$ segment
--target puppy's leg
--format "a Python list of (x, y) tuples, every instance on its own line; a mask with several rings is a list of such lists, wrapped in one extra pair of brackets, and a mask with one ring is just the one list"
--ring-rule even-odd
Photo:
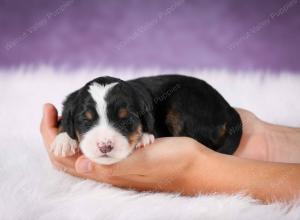
[(136, 148), (145, 147), (145, 146), (153, 143), (155, 139), (154, 135), (147, 133), (143, 133), (141, 138), (139, 142), (136, 147)]
[(75, 154), (78, 148), (78, 142), (75, 140), (69, 137), (70, 136), (66, 133), (68, 132), (60, 132), (56, 137), (54, 141), (51, 145), (50, 151), (54, 153), (54, 155), (59, 156), (65, 157), (66, 156), (70, 156)]

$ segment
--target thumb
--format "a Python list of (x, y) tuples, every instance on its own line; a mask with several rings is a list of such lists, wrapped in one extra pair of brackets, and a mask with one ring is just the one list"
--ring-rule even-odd
[(49, 146), (55, 138), (56, 137), (58, 128), (57, 127), (57, 120), (58, 114), (56, 109), (54, 105), (48, 103), (44, 105), (43, 112), (43, 116), (40, 125), (40, 131), (43, 138), (43, 140), (46, 146)]
[(87, 173), (91, 173), (93, 170), (93, 166), (91, 161), (85, 157), (84, 156), (80, 156), (76, 161), (75, 166), (75, 168), (78, 173), (86, 174)]
[(89, 179), (95, 180), (101, 182), (108, 183), (116, 186), (123, 187), (127, 187), (132, 186), (133, 182), (130, 179), (132, 175), (129, 175), (130, 178), (127, 178), (118, 174), (116, 174), (116, 169), (118, 172), (118, 168), (114, 165), (103, 165), (97, 164), (91, 161), (83, 155), (76, 160), (75, 164), (76, 176)]
[(78, 174), (88, 178), (95, 179), (101, 181), (108, 181), (109, 178), (113, 176), (114, 165), (103, 165), (97, 164), (93, 162), (87, 158), (83, 155), (76, 160), (75, 165), (75, 169)]

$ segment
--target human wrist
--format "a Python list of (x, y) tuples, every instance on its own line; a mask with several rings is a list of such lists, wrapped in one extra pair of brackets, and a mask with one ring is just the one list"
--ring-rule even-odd
[(190, 166), (185, 175), (184, 189), (184, 194), (191, 195), (195, 195), (201, 193), (224, 193), (229, 194), (239, 192), (241, 191), (246, 193), (247, 185), (243, 178), (243, 171), (239, 169), (235, 169), (240, 166), (241, 159), (231, 155), (227, 155), (216, 152), (206, 148), (198, 149), (198, 154), (194, 153), (194, 159)]
[(182, 193), (186, 195), (194, 195), (200, 193), (208, 193), (213, 192), (214, 188), (216, 188), (214, 179), (213, 174), (215, 172), (214, 169), (216, 169), (215, 165), (219, 159), (218, 158), (222, 155), (207, 148), (195, 141), (193, 144), (194, 149), (192, 150), (188, 161), (188, 165), (185, 170), (183, 176), (182, 174), (181, 183)]

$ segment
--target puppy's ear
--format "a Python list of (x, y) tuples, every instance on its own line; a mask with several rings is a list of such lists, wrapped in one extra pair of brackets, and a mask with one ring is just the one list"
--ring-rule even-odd
[(143, 129), (143, 132), (153, 133), (154, 131), (154, 123), (155, 121), (153, 115), (153, 103), (152, 98), (148, 92), (140, 85), (132, 82), (131, 83), (123, 82), (123, 85), (130, 86), (125, 88), (127, 88), (133, 89), (132, 90), (132, 97), (134, 97), (135, 104), (138, 106), (138, 115), (141, 121)]
[(148, 99), (144, 97), (140, 97), (138, 98), (139, 102), (139, 105), (140, 109), (139, 116), (142, 123), (143, 128), (143, 132), (153, 133), (154, 131), (154, 123), (155, 121), (153, 115), (153, 106), (151, 102), (147, 102)]
[(72, 139), (77, 140), (76, 132), (74, 122), (74, 116), (77, 104), (76, 106), (76, 104), (79, 91), (74, 91), (76, 92), (71, 93), (66, 99), (63, 104), (63, 108), (61, 126), (62, 124), (63, 129)]
[(143, 127), (144, 127), (144, 131), (148, 132), (149, 133), (153, 133), (154, 131), (154, 119), (152, 111), (153, 111), (152, 108), (146, 108), (146, 110), (142, 116), (141, 114), (141, 119)]

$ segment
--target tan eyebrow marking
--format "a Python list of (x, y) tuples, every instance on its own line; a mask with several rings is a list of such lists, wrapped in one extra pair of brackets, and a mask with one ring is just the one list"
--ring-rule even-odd
[(93, 116), (91, 112), (90, 111), (86, 111), (85, 113), (85, 117), (89, 120), (92, 120), (93, 118)]
[(131, 147), (137, 146), (136, 145), (139, 141), (142, 134), (142, 127), (140, 124), (135, 131), (128, 135), (128, 140)]
[(128, 117), (128, 115), (129, 113), (127, 108), (120, 108), (118, 112), (118, 117), (120, 118), (124, 118)]

